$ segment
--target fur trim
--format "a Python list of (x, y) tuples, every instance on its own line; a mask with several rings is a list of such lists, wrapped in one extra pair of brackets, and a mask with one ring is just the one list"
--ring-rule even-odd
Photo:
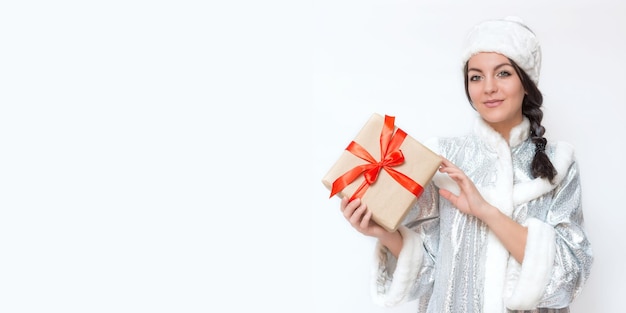
[(460, 188), (458, 184), (446, 174), (440, 173), (441, 172), (436, 172), (432, 179), (432, 180), (436, 186), (442, 189), (446, 189), (458, 196), (460, 193)]
[[(483, 312), (500, 312), (504, 311), (504, 303), (502, 297), (502, 293), (504, 289), (507, 262), (509, 257), (509, 253), (494, 233), (490, 230), (487, 235), (487, 241), (485, 261), (485, 278), (484, 291)], [(497, 208), (505, 215), (511, 216), (513, 211), (513, 206), (510, 196), (512, 193), (512, 169), (510, 153), (504, 154), (500, 153), (500, 161), (496, 165), (500, 174), (494, 188), (485, 190), (479, 190), (485, 200)], [(507, 147), (502, 147), (503, 150), (509, 148)]]
[[(511, 196), (513, 192), (513, 169), (510, 146), (516, 146), (528, 138), (529, 120), (525, 117), (522, 122), (511, 130), (509, 143), (497, 132), (480, 117), (475, 125), (475, 131), (498, 156), (498, 162), (493, 166), (497, 166), (498, 180), (492, 189), (478, 189), (486, 201), (497, 208), (504, 214), (511, 217), (514, 208)], [(509, 257), (509, 253), (494, 233), (490, 231), (487, 236), (487, 247), (485, 265), (485, 275), (483, 312), (504, 312), (504, 302), (502, 296), (505, 285), (505, 277), (507, 270), (507, 264)]]
[(474, 132), (480, 137), (493, 149), (502, 148), (502, 144), (505, 144), (508, 152), (506, 153), (510, 154), (510, 148), (518, 145), (527, 139), (529, 135), (530, 123), (528, 118), (524, 117), (521, 123), (511, 129), (508, 143), (505, 141), (501, 134), (495, 130), (480, 117), (476, 119), (474, 126)]
[(378, 289), (381, 283), (379, 281), (381, 273), (378, 271), (385, 265), (381, 263), (386, 257), (388, 249), (378, 241), (376, 247), (376, 256), (374, 269), (375, 273), (373, 276), (375, 280), (371, 283), (372, 289), (371, 291), (374, 302), (379, 305), (389, 307), (406, 302), (410, 296), (410, 291), (422, 265), (424, 253), (423, 248), (423, 242), (419, 235), (409, 229), (405, 225), (398, 228), (403, 239), (403, 246), (398, 257), (396, 268), (393, 274), (393, 279), (390, 286), (384, 293), (380, 293)]
[(472, 56), (481, 52), (495, 52), (503, 55), (515, 61), (523, 70), (535, 84), (538, 84), (541, 66), (542, 53), (540, 44), (532, 30), (526, 26), (524, 22), (521, 18), (514, 16), (508, 16), (501, 19), (495, 19), (484, 21), (474, 26), (466, 37), (465, 46), (462, 56), (463, 64), (465, 64)]
[(556, 254), (555, 231), (551, 226), (535, 218), (530, 218), (527, 220), (528, 226), (528, 235), (524, 259), (522, 265), (516, 262), (514, 258), (510, 258), (509, 265), (509, 271), (507, 274), (507, 285), (504, 296), (507, 308), (514, 310), (530, 310), (536, 308), (544, 293), (546, 287), (549, 283), (553, 268)]
[(509, 145), (512, 147), (516, 146), (523, 142), (529, 137), (530, 123), (529, 119), (526, 117), (524, 117), (522, 123), (521, 123), (512, 129), (509, 136)]
[(544, 178), (538, 178), (525, 182), (516, 184), (513, 196), (513, 200), (515, 204), (521, 204), (537, 198), (553, 190), (563, 179), (567, 173), (569, 168), (574, 161), (574, 147), (568, 143), (560, 141), (553, 144), (554, 154), (550, 159), (558, 173), (554, 178), (553, 184)]

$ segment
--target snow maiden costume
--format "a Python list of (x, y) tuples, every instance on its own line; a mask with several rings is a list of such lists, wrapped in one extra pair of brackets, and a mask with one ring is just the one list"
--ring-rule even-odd
[[(509, 142), (479, 117), (471, 133), (463, 137), (433, 139), (424, 144), (461, 168), (474, 183), (484, 199), (505, 214), (528, 229), (528, 233), (523, 263), (519, 264), (484, 223), (476, 217), (462, 213), (438, 193), (440, 187), (458, 194), (459, 186), (445, 174), (437, 173), (406, 217), (399, 229), (403, 239), (403, 247), (397, 259), (379, 242), (376, 247), (372, 292), (375, 302), (385, 306), (390, 306), (417, 299), (418, 312), (444, 313), (475, 312), (569, 312), (568, 306), (580, 292), (588, 278), (593, 261), (592, 250), (583, 227), (580, 178), (573, 147), (564, 142), (549, 142), (545, 150), (557, 172), (552, 182), (544, 178), (533, 178), (530, 166), (536, 147), (530, 138), (530, 122), (525, 116), (522, 122), (511, 130)], [(517, 49), (504, 52), (524, 69), (535, 82), (538, 78), (540, 53), (526, 46), (536, 43), (528, 39), (530, 31), (521, 24), (516, 24), (504, 34), (510, 38), (512, 33), (519, 32), (521, 38), (516, 38)], [(502, 25), (492, 25), (475, 31), (496, 39), (492, 32), (503, 29)], [(521, 58), (514, 54), (520, 51), (533, 51), (534, 60)], [(471, 49), (484, 51), (484, 41), (480, 47)], [(500, 20), (495, 23), (513, 23), (508, 20)], [(491, 51), (499, 52), (506, 48), (498, 47)]]
[(459, 211), (448, 201), (439, 196), (438, 189), (443, 187), (458, 194), (458, 186), (447, 175), (437, 173), (399, 229), (404, 239), (403, 248), (397, 261), (383, 245), (377, 244), (376, 271), (373, 284), (374, 300), (383, 305), (389, 306), (418, 298), (418, 312), (506, 312), (505, 307), (515, 310), (531, 310), (537, 307), (564, 308), (535, 310), (530, 312), (568, 312), (567, 306), (581, 290), (589, 274), (593, 259), (590, 244), (582, 227), (583, 220), (579, 174), (572, 146), (563, 142), (550, 143), (545, 150), (558, 172), (553, 184), (542, 178), (532, 178), (529, 165), (535, 151), (535, 145), (528, 139), (529, 123), (527, 119), (512, 130), (508, 145), (502, 136), (479, 118), (476, 122), (473, 133), (466, 137), (430, 140), (426, 145), (459, 166), (473, 181), (484, 198), (514, 220), (529, 228), (523, 265), (518, 264), (500, 242), (479, 219)]

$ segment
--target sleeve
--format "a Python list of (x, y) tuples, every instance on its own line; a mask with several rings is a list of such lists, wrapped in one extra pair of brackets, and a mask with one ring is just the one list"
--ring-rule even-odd
[(533, 201), (547, 201), (548, 210), (545, 219), (538, 216), (527, 218), (525, 224), (528, 228), (528, 234), (524, 259), (521, 265), (511, 258), (507, 278), (507, 290), (504, 294), (507, 308), (520, 310), (540, 307), (551, 308), (558, 308), (567, 307), (581, 291), (590, 274), (593, 261), (593, 255), (590, 243), (583, 226), (584, 222), (579, 171), (576, 162), (572, 162), (560, 184), (552, 192), (552, 197), (545, 196)]
[(430, 182), (407, 215), (399, 229), (403, 239), (403, 246), (397, 259), (379, 242), (376, 243), (371, 289), (373, 299), (376, 304), (387, 307), (393, 306), (417, 299), (421, 303), (427, 303), (432, 292), (434, 266), (439, 239), (439, 212), (438, 208), (439, 200), (438, 189), (433, 182)]

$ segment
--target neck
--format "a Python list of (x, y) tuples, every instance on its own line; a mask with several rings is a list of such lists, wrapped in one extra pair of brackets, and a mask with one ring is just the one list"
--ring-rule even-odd
[(523, 120), (523, 116), (519, 116), (521, 117), (518, 119), (505, 121), (496, 123), (492, 123), (488, 121), (484, 121), (490, 126), (504, 138), (507, 143), (509, 142), (511, 130), (516, 126), (520, 124)]

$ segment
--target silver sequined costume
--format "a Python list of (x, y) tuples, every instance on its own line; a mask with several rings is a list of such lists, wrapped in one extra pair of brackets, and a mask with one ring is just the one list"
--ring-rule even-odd
[(516, 261), (482, 221), (459, 211), (437, 193), (443, 187), (457, 194), (460, 187), (445, 174), (437, 173), (399, 229), (405, 242), (397, 260), (382, 244), (377, 243), (372, 290), (375, 301), (381, 305), (390, 306), (417, 299), (418, 312), (444, 313), (481, 312), (569, 312), (568, 306), (581, 291), (589, 275), (593, 260), (592, 250), (583, 226), (579, 172), (572, 147), (565, 142), (549, 142), (546, 151), (558, 173), (552, 184), (545, 179), (533, 178), (530, 172), (530, 163), (534, 155), (535, 146), (528, 137), (530, 124), (527, 119), (511, 130), (509, 144), (479, 117), (471, 134), (465, 137), (433, 139), (425, 144), (461, 168), (475, 184), (485, 200), (516, 221), (529, 229), (524, 259), (521, 265)]

